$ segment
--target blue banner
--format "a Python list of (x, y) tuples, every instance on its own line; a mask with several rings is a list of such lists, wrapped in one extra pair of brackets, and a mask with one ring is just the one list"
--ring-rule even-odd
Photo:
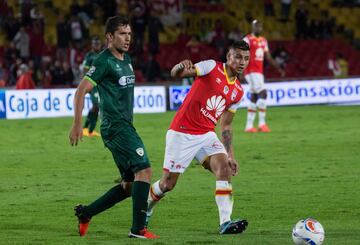
[(6, 105), (5, 101), (6, 103), (5, 96), (5, 91), (0, 90), (0, 119), (5, 118), (6, 118)]
[(137, 85), (134, 90), (134, 113), (155, 113), (166, 112), (166, 91), (165, 86), (141, 86), (137, 87)]
[[(298, 105), (317, 104), (331, 104), (354, 103), (360, 103), (360, 78), (350, 78), (348, 79), (314, 80), (271, 83), (266, 83), (265, 87), (268, 93), (267, 104), (269, 106)], [(180, 106), (189, 91), (190, 87), (188, 86), (171, 86), (169, 89), (169, 102), (171, 110), (177, 110)], [(241, 85), (243, 86), (245, 93), (240, 106), (241, 107), (247, 107), (249, 103), (250, 93), (248, 84)]]
[[(0, 91), (0, 118), (15, 119), (38, 118), (72, 116), (74, 115), (73, 101), (75, 94), (75, 89), (34, 89), (32, 90), (12, 90)], [(142, 86), (138, 87), (135, 87), (134, 96), (134, 113), (157, 113), (166, 111), (166, 91), (165, 86)], [(83, 115), (87, 115), (92, 106), (91, 100), (88, 93), (85, 97)]]
[(190, 86), (170, 86), (169, 89), (169, 104), (170, 110), (178, 110), (180, 106), (185, 98), (190, 89)]

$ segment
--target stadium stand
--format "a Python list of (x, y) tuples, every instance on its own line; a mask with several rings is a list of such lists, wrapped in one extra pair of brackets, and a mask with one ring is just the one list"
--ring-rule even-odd
[[(218, 59), (223, 59), (224, 50), (229, 43), (216, 40), (210, 35), (216, 35), (218, 30), (216, 26), (220, 19), (221, 31), (227, 34), (238, 27), (243, 34), (250, 32), (250, 23), (255, 18), (261, 20), (264, 24), (263, 35), (270, 41), (269, 45), (272, 52), (281, 47), (287, 51), (288, 59), (285, 65), (286, 75), (285, 79), (317, 77), (331, 77), (332, 73), (327, 66), (327, 60), (336, 53), (342, 53), (348, 62), (350, 76), (360, 75), (360, 67), (356, 65), (360, 57), (360, 51), (355, 48), (360, 48), (360, 29), (358, 25), (360, 21), (360, 7), (353, 5), (345, 5), (338, 1), (326, 0), (322, 1), (310, 0), (305, 1), (308, 12), (308, 30), (306, 39), (296, 39), (295, 13), (302, 1), (292, 1), (289, 21), (280, 18), (281, 8), (281, 1), (223, 0), (200, 0), (196, 1), (186, 0), (174, 2), (179, 3), (182, 8), (181, 23), (174, 24), (164, 23), (164, 31), (159, 33), (160, 47), (156, 58), (164, 73), (168, 73), (169, 69), (177, 62), (182, 59), (191, 58), (195, 61), (211, 58)], [(88, 38), (96, 34), (102, 34), (104, 30), (104, 21), (106, 14), (109, 10), (104, 7), (101, 0), (93, 1), (80, 0), (80, 1), (40, 0), (34, 2), (43, 16), (44, 34), (46, 45), (44, 55), (47, 61), (36, 75), (37, 86), (42, 86), (42, 79), (48, 70), (57, 53), (57, 33), (56, 29), (59, 13), (65, 14), (69, 18), (74, 9), (73, 3), (77, 2), (80, 7), (90, 1), (94, 10), (94, 16), (88, 20), (80, 17), (83, 27), (82, 40), (80, 45), (72, 45), (68, 47), (67, 56), (77, 79), (80, 75), (79, 66), (83, 56), (89, 48)], [(148, 34), (145, 30), (145, 44), (143, 48), (134, 58), (136, 73), (140, 75), (149, 54), (148, 41)], [(115, 1), (106, 1), (106, 6), (112, 8), (113, 13), (128, 12), (133, 16), (134, 9), (129, 6), (135, 6), (138, 1), (128, 0), (117, 6)], [(25, 10), (17, 0), (2, 1), (1, 11), (8, 13), (12, 8), (15, 19), (21, 19), (21, 14)], [(6, 50), (11, 41), (7, 37), (4, 24), (7, 17), (2, 17), (1, 21), (0, 50), (1, 60), (6, 60)], [(157, 7), (167, 0), (148, 0), (147, 11), (158, 10)], [(265, 72), (267, 78), (279, 80), (279, 74), (270, 67), (266, 65)], [(264, 8), (264, 2), (270, 2), (273, 6), (273, 14), (268, 14)], [(199, 39), (199, 43), (194, 46), (189, 45), (189, 40)], [(329, 30), (322, 29), (326, 23), (333, 24)], [(12, 64), (5, 63), (9, 70)], [(27, 30), (31, 33), (31, 26), (29, 25)], [(158, 12), (160, 17), (164, 12)], [(15, 84), (8, 83), (8, 87)], [(320, 29), (316, 26), (320, 23)], [(169, 76), (164, 76), (167, 80)]]

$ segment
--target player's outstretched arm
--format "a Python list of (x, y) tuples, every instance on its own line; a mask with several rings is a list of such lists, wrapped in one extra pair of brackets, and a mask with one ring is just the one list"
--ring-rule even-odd
[(171, 77), (180, 78), (188, 77), (192, 77), (196, 76), (196, 70), (191, 60), (184, 60), (174, 66), (171, 70)]
[(71, 130), (69, 136), (70, 144), (73, 145), (77, 145), (78, 143), (82, 138), (82, 112), (84, 105), (84, 100), (86, 93), (90, 92), (93, 88), (93, 86), (87, 79), (83, 79), (78, 86), (75, 94), (74, 101), (74, 118)]
[(235, 114), (229, 111), (225, 111), (222, 116), (220, 124), (222, 136), (222, 141), (228, 154), (229, 160), (229, 164), (233, 172), (233, 175), (237, 175), (239, 170), (239, 166), (237, 162), (234, 157), (233, 147), (232, 140), (232, 122)]

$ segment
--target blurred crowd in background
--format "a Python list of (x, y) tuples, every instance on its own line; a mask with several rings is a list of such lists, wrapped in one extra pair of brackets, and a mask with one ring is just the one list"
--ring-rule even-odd
[[(359, 59), (357, 29), (349, 29), (336, 18), (336, 12), (345, 8), (356, 9), (355, 21), (359, 20), (359, 1), (323, 1), (329, 4), (320, 6), (315, 1), (267, 0), (259, 1), (203, 0), (196, 1), (186, 0), (112, 0), (52, 1), (20, 0), (16, 1), (1, 1), (0, 12), (0, 87), (14, 86), (18, 83), (24, 83), (30, 88), (75, 87), (83, 75), (82, 64), (85, 55), (91, 48), (91, 36), (96, 35), (102, 37), (104, 47), (106, 47), (103, 27), (107, 18), (119, 14), (127, 15), (131, 21), (133, 36), (131, 51), (137, 82), (163, 82), (170, 81), (168, 70), (182, 58), (190, 58), (195, 62), (207, 58), (225, 60), (226, 48), (232, 41), (240, 39), (250, 31), (250, 24), (253, 19), (261, 19), (264, 23), (264, 36), (270, 41), (270, 47), (273, 57), (286, 72), (286, 78), (317, 76), (328, 77), (333, 75), (337, 77), (345, 77), (349, 75), (360, 75), (360, 71), (353, 62)], [(319, 53), (320, 58), (314, 60), (314, 65), (323, 67), (320, 74), (314, 73), (315, 69), (309, 71), (307, 60), (303, 60), (301, 53), (308, 52), (309, 45), (333, 48)], [(278, 78), (268, 68), (269, 77)]]

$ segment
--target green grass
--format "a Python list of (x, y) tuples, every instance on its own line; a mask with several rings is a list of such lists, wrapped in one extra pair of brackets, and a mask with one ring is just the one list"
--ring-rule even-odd
[[(358, 106), (308, 106), (269, 108), (268, 121), (273, 131), (269, 134), (246, 134), (242, 132), (246, 118), (245, 109), (240, 110), (234, 121), (234, 141), (236, 156), (241, 165), (241, 172), (233, 181), (235, 200), (233, 215), (247, 218), (250, 224), (247, 231), (240, 235), (221, 236), (217, 235), (218, 217), (214, 196), (215, 178), (198, 165), (192, 164), (180, 180), (176, 188), (157, 207), (151, 222), (151, 230), (162, 237), (155, 241), (140, 241), (152, 244), (292, 244), (291, 235), (292, 227), (299, 219), (310, 216), (319, 220), (325, 228), (326, 235), (324, 244), (360, 244), (360, 129), (360, 115)], [(113, 180), (119, 176), (110, 153), (99, 138), (85, 138), (78, 147), (71, 147), (68, 143), (68, 133), (72, 119), (68, 118), (52, 119), (10, 120), (0, 120), (1, 135), (0, 146), (0, 244), (139, 244), (140, 240), (129, 240), (127, 235), (131, 222), (131, 200), (127, 200), (111, 209), (93, 218), (87, 237), (78, 237), (76, 227), (77, 223), (73, 211), (73, 206), (78, 203), (89, 203), (114, 185)], [(148, 150), (154, 170), (153, 181), (161, 176), (165, 134), (174, 113), (169, 112), (165, 114), (135, 115), (135, 124)]]

